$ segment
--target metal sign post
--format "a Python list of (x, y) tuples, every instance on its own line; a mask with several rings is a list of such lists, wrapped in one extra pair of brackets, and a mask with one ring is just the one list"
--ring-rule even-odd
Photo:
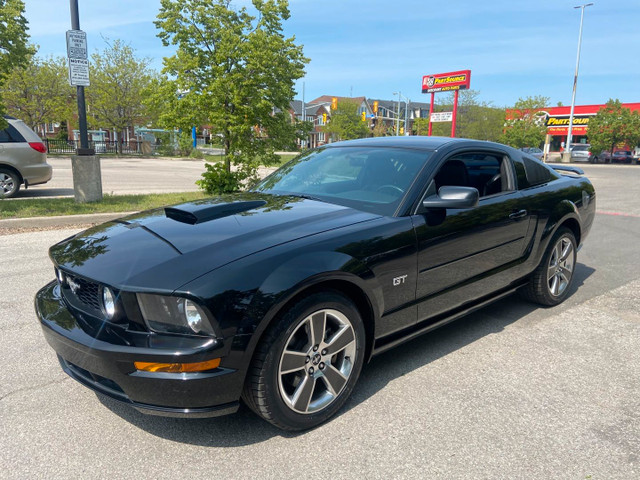
[(67, 32), (67, 48), (69, 72), (69, 81), (72, 86), (76, 86), (77, 91), (78, 118), (80, 134), (80, 148), (77, 148), (77, 155), (94, 155), (94, 150), (89, 148), (88, 141), (85, 98), (84, 91), (84, 87), (89, 85), (89, 67), (86, 37), (86, 33), (80, 30), (78, 6), (78, 0), (70, 0), (71, 24), (72, 30)]
[(72, 86), (76, 86), (77, 91), (78, 121), (80, 133), (80, 147), (76, 149), (76, 155), (72, 156), (72, 170), (75, 201), (81, 203), (99, 201), (103, 199), (101, 176), (100, 159), (89, 145), (88, 138), (84, 87), (89, 85), (89, 68), (86, 33), (80, 30), (78, 7), (78, 0), (70, 0), (70, 7), (72, 30), (67, 32), (67, 49), (69, 73), (69, 81)]

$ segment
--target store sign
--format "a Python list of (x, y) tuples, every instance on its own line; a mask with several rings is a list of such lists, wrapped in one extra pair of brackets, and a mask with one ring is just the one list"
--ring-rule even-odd
[[(546, 123), (546, 127), (561, 127), (565, 126), (568, 127), (570, 118), (567, 114), (567, 116), (561, 115), (563, 116), (549, 116)], [(590, 118), (594, 115), (573, 115), (573, 126), (584, 126), (588, 125)]]
[(471, 73), (469, 69), (460, 71), (423, 76), (422, 85), (422, 93), (431, 93), (445, 91), (452, 91), (466, 89), (470, 88), (470, 79)]
[(451, 122), (453, 118), (453, 112), (435, 112), (433, 113), (432, 113), (430, 118), (432, 123), (433, 122)]

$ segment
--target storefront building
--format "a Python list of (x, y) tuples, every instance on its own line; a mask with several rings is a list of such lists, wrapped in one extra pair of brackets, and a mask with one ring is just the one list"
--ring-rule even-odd
[[(550, 107), (545, 109), (546, 117), (547, 135), (545, 143), (545, 152), (562, 152), (566, 148), (570, 111), (570, 106), (562, 106), (560, 107)], [(575, 105), (574, 110), (572, 133), (572, 144), (581, 143), (589, 143), (587, 136), (589, 121), (600, 109), (606, 107), (603, 103), (602, 105)], [(622, 106), (631, 110), (640, 112), (640, 103), (623, 103)]]

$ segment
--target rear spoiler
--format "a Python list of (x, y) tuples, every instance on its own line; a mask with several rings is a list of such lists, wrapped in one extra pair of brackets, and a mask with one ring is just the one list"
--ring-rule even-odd
[(584, 171), (580, 168), (573, 166), (568, 165), (550, 164), (546, 164), (555, 170), (558, 171), (564, 171), (580, 175), (584, 175)]

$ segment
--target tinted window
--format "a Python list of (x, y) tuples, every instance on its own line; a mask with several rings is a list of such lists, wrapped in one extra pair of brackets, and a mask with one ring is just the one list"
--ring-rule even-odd
[(552, 169), (533, 157), (522, 156), (525, 169), (527, 181), (529, 186), (533, 186), (543, 184), (555, 179), (558, 178)]
[(254, 187), (255, 191), (279, 194), (309, 195), (318, 199), (384, 215), (392, 215), (395, 211), (429, 156), (430, 152), (393, 148), (349, 147), (335, 147), (315, 150), (297, 157)]
[(434, 178), (437, 190), (443, 186), (459, 186), (472, 187), (477, 189), (481, 197), (492, 195), (509, 190), (509, 179), (510, 171), (507, 166), (508, 159), (500, 155), (476, 152), (456, 155), (448, 159), (440, 168)]
[(21, 134), (11, 125), (8, 125), (5, 129), (0, 131), (0, 143), (17, 142), (23, 142), (25, 141)]

